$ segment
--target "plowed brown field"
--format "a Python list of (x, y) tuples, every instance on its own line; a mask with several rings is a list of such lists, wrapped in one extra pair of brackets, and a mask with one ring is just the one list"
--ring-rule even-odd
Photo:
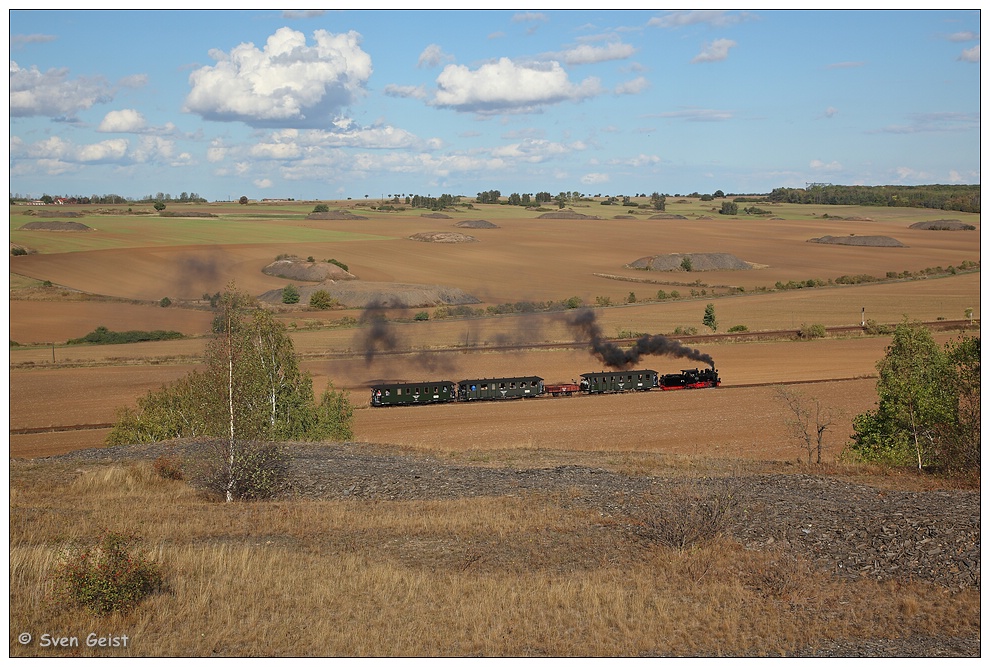
[[(851, 209), (847, 207), (781, 207), (779, 220), (537, 220), (535, 212), (477, 205), (445, 220), (362, 211), (370, 220), (246, 220), (245, 225), (279, 224), (285, 230), (286, 244), (193, 244), (187, 239), (173, 247), (122, 247), (108, 235), (105, 248), (81, 252), (41, 253), (11, 258), (12, 287), (27, 278), (55, 283), (48, 291), (12, 289), (10, 305), (10, 358), (10, 454), (31, 457), (101, 445), (117, 409), (197, 367), (209, 329), (210, 311), (180, 301), (220, 291), (230, 282), (255, 295), (287, 284), (260, 271), (280, 253), (340, 259), (362, 280), (436, 284), (464, 289), (489, 305), (580, 297), (586, 305), (609, 299), (615, 306), (595, 310), (604, 336), (669, 333), (682, 326), (708, 332), (700, 323), (707, 302), (715, 305), (720, 333), (737, 324), (754, 331), (797, 330), (802, 324), (859, 325), (863, 316), (880, 322), (962, 320), (968, 307), (980, 318), (980, 272), (881, 283), (766, 292), (776, 281), (833, 280), (843, 275), (899, 273), (980, 261), (980, 232), (944, 232), (909, 229), (910, 224), (933, 217), (918, 209)], [(889, 339), (835, 334), (824, 340), (737, 342), (701, 336), (685, 343), (713, 356), (724, 383), (721, 389), (388, 409), (367, 409), (367, 386), (374, 380), (412, 380), (536, 374), (553, 383), (602, 367), (585, 347), (567, 347), (578, 339), (561, 314), (398, 322), (414, 313), (389, 313), (398, 355), (366, 350), (365, 329), (310, 327), (362, 312), (294, 310), (279, 315), (296, 327), (292, 338), (319, 391), (327, 380), (353, 393), (356, 440), (445, 449), (556, 448), (586, 450), (645, 450), (733, 458), (797, 459), (803, 453), (785, 431), (786, 412), (772, 385), (783, 384), (834, 409), (839, 416), (830, 434), (830, 455), (835, 456), (849, 435), (852, 416), (873, 407), (875, 366)], [(625, 264), (647, 254), (724, 252), (767, 268), (742, 271), (660, 273), (626, 269)], [(65, 346), (65, 340), (84, 336), (99, 325), (115, 330), (177, 330), (196, 337), (177, 341), (109, 346)], [(477, 244), (434, 244), (409, 241), (410, 234), (442, 229), (468, 218), (493, 220), (499, 228), (472, 230)], [(852, 235), (891, 235), (906, 248), (845, 247), (806, 243), (811, 237)], [(292, 228), (373, 234), (382, 238), (306, 244), (292, 242)], [(649, 357), (640, 365), (665, 373), (699, 365), (679, 358)], [(658, 302), (654, 298), (658, 289), (695, 297)], [(823, 213), (874, 218), (870, 221), (821, 219)], [(979, 225), (979, 216), (957, 214), (964, 223)], [(12, 230), (26, 218), (12, 208)], [(166, 309), (156, 303), (166, 295), (176, 303)], [(113, 300), (85, 300), (80, 294), (102, 295)], [(684, 212), (702, 211), (694, 200)], [(745, 288), (730, 295), (727, 285)]]

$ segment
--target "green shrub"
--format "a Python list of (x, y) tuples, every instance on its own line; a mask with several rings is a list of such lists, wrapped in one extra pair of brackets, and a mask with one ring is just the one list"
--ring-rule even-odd
[(335, 259), (330, 259), (326, 260), (327, 262), (335, 265), (341, 268), (345, 271), (349, 270), (347, 265)]
[(300, 294), (297, 287), (289, 283), (282, 291), (282, 302), (286, 304), (295, 304), (299, 302), (300, 298)]
[(314, 213), (325, 213), (329, 212), (329, 208), (327, 204), (321, 204), (316, 205), (313, 210)]
[(320, 310), (327, 310), (332, 309), (340, 305), (338, 300), (335, 298), (326, 290), (321, 289), (313, 292), (310, 297), (309, 304), (310, 307)]
[(425, 321), (429, 320), (429, 313), (426, 311), (419, 311), (414, 317), (414, 321)]
[(739, 324), (741, 325), (735, 325), (729, 328), (728, 332), (732, 333), (733, 332), (744, 332), (748, 331), (748, 326)]
[(121, 332), (110, 331), (106, 326), (100, 326), (85, 336), (80, 338), (67, 340), (67, 344), (120, 344), (138, 342), (155, 341), (179, 339), (185, 337), (181, 332), (157, 330), (153, 331), (143, 331), (133, 330)]
[(814, 324), (810, 325), (803, 323), (798, 333), (800, 338), (805, 339), (824, 338), (827, 334), (827, 330), (825, 326), (821, 324)]
[(127, 550), (131, 539), (115, 533), (105, 532), (94, 547), (70, 550), (55, 567), (55, 597), (59, 602), (73, 606), (80, 606), (96, 614), (105, 615), (118, 611), (127, 612), (147, 596), (161, 589), (163, 578), (159, 565), (148, 560), (144, 556)]
[(160, 307), (165, 308), (169, 307), (172, 303), (171, 299), (170, 298), (166, 296), (161, 299), (159, 303)]

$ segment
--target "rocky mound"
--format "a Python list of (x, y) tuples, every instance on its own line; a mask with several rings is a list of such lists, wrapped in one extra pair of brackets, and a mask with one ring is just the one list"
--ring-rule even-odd
[(335, 264), (327, 262), (310, 262), (295, 256), (276, 260), (262, 269), (263, 274), (293, 280), (313, 282), (321, 282), (329, 280), (353, 280), (357, 277)]
[(477, 238), (467, 235), (455, 232), (422, 232), (407, 237), (411, 240), (423, 242), (438, 243), (463, 243), (478, 242)]
[(869, 247), (906, 247), (902, 243), (890, 237), (884, 236), (857, 236), (853, 235), (844, 237), (836, 237), (827, 235), (822, 237), (809, 239), (808, 242), (814, 243)]
[(367, 220), (367, 217), (356, 215), (348, 211), (338, 210), (339, 211), (321, 212), (316, 212), (308, 214), (306, 219), (319, 220)]
[(619, 220), (619, 219), (626, 220), (631, 219), (635, 219), (635, 216), (629, 215), (616, 215), (612, 218)]
[(465, 220), (457, 223), (453, 226), (461, 228), (484, 229), (492, 229), (499, 228), (499, 226), (486, 220)]
[[(297, 286), (300, 296), (299, 306), (307, 306), (311, 295), (318, 290), (325, 290), (344, 307), (355, 308), (373, 307), (382, 308), (419, 308), (446, 305), (464, 305), (480, 303), (480, 300), (456, 288), (434, 285), (357, 281), (338, 282), (328, 281), (315, 285)], [(282, 304), (282, 289), (275, 289), (260, 295), (259, 299), (267, 303)]]
[(427, 214), (421, 214), (421, 217), (427, 218), (442, 219), (450, 219), (450, 216), (442, 213), (431, 213)]
[(661, 213), (652, 216), (647, 219), (652, 220), (684, 220), (688, 219), (687, 217), (682, 215), (676, 214), (665, 213)]
[(82, 223), (66, 221), (51, 220), (53, 221), (34, 221), (26, 223), (19, 228), (20, 230), (43, 231), (67, 231), (71, 232), (82, 231), (90, 231), (92, 228)]
[(626, 266), (630, 268), (655, 271), (686, 271), (685, 264), (685, 258), (690, 264), (690, 271), (750, 270), (755, 266), (728, 253), (673, 253), (675, 254), (656, 255), (640, 258)]
[(598, 216), (581, 214), (570, 210), (560, 211), (545, 213), (537, 217), (537, 219), (566, 219), (589, 220), (598, 220), (603, 219)]
[(918, 222), (910, 225), (910, 229), (938, 230), (947, 231), (976, 230), (975, 226), (963, 223), (959, 220), (953, 219), (943, 219), (939, 220)]

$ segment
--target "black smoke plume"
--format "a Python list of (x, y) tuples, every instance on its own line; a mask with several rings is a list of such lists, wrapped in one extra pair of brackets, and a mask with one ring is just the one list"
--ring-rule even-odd
[(362, 352), (367, 366), (371, 366), (375, 362), (384, 361), (390, 354), (400, 354), (412, 361), (421, 369), (428, 372), (454, 372), (456, 365), (452, 361), (451, 355), (427, 351), (412, 353), (407, 345), (397, 334), (394, 326), (390, 324), (386, 314), (389, 310), (383, 301), (373, 300), (366, 304), (359, 322), (362, 326), (358, 330), (356, 345)]
[(670, 339), (662, 335), (644, 335), (635, 342), (631, 348), (624, 349), (607, 340), (604, 336), (599, 325), (594, 311), (584, 308), (568, 318), (568, 325), (584, 339), (588, 340), (592, 352), (602, 360), (605, 365), (621, 370), (637, 364), (643, 355), (660, 355), (685, 358), (704, 363), (713, 369), (715, 365), (711, 356), (683, 345), (678, 341)]

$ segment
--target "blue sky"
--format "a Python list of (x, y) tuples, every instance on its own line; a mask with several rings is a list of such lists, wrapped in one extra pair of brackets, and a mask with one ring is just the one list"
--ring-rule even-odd
[(715, 192), (757, 193), (814, 182), (877, 184), (980, 183), (980, 11), (971, 9), (942, 11), (604, 10), (445, 10), (10, 11), (10, 193), (25, 195), (147, 194), (194, 192), (210, 200), (274, 197), (325, 199), (395, 194), (474, 195), (480, 191), (610, 194)]

